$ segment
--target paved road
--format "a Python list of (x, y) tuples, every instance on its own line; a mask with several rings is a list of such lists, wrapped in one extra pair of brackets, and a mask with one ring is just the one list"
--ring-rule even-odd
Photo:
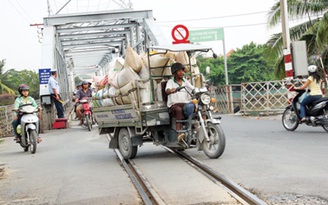
[[(98, 135), (96, 128), (91, 132), (73, 125), (71, 129), (49, 131), (42, 135), (44, 140), (40, 145), (35, 156), (25, 152), (9, 138), (0, 144), (0, 170), (4, 167), (5, 173), (0, 180), (0, 204), (121, 204), (139, 204), (140, 200), (126, 173), (123, 172), (113, 152), (107, 148), (108, 144), (106, 137)], [(279, 118), (269, 118), (239, 117), (228, 115), (223, 115), (222, 124), (227, 140), (226, 150), (220, 159), (209, 159), (201, 152), (192, 149), (186, 151), (242, 186), (258, 195), (270, 204), (322, 204), (328, 204), (328, 164), (326, 158), (328, 154), (328, 134), (322, 128), (300, 127), (294, 132), (286, 132), (282, 126)], [(140, 156), (147, 154), (147, 145), (139, 148)], [(157, 151), (152, 149), (151, 154)]]
[(137, 192), (131, 184), (130, 179), (117, 162), (115, 154), (107, 148), (108, 141), (105, 136), (99, 136), (96, 129), (90, 132), (75, 125), (70, 129), (55, 130), (47, 131), (46, 134), (42, 134), (43, 142), (39, 144), (36, 154), (24, 153), (22, 149), (10, 139), (5, 139), (4, 143), (0, 143), (0, 164), (2, 164), (6, 171), (2, 179), (0, 179), (0, 204), (108, 204), (137, 204), (140, 200)]
[(262, 198), (273, 203), (286, 204), (328, 204), (328, 165), (327, 161), (328, 151), (328, 133), (325, 132), (322, 127), (310, 127), (303, 125), (293, 132), (289, 132), (284, 129), (282, 125), (280, 116), (272, 117), (237, 117), (229, 115), (223, 115), (222, 125), (226, 135), (227, 141), (226, 149), (224, 155), (219, 160), (212, 160), (208, 159), (201, 153), (196, 153), (188, 150), (189, 153), (208, 164), (231, 179), (249, 190), (253, 191)]

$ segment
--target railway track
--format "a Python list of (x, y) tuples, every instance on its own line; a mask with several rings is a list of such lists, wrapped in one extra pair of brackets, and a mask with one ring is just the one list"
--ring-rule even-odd
[[(237, 204), (263, 205), (268, 204), (251, 193), (237, 184), (233, 182), (221, 174), (215, 171), (206, 165), (199, 161), (189, 156), (183, 152), (177, 151), (166, 147), (162, 147), (172, 154), (182, 159), (183, 160), (194, 169), (198, 171), (208, 179), (225, 190), (229, 195), (237, 201)], [(149, 205), (154, 204), (164, 205), (166, 204), (160, 195), (162, 193), (157, 193), (151, 184), (143, 174), (132, 160), (124, 160), (119, 151), (116, 148), (115, 152), (120, 160), (120, 161), (140, 195), (145, 205)]]

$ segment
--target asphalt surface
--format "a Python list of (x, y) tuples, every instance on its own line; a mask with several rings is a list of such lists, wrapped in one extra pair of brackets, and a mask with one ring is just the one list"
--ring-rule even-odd
[(76, 125), (69, 129), (51, 130), (40, 136), (44, 139), (38, 146), (36, 154), (32, 154), (23, 151), (19, 144), (14, 143), (12, 138), (7, 138), (4, 142), (0, 144), (0, 163), (6, 172), (0, 180), (0, 204), (109, 204), (139, 204), (140, 200), (137, 192), (131, 184), (130, 180), (117, 161), (116, 156), (113, 151), (108, 149), (108, 139), (104, 136), (99, 136), (96, 128), (91, 132)]
[[(4, 142), (0, 143), (0, 204), (140, 204), (140, 198), (127, 175), (120, 166), (113, 151), (108, 149), (108, 139), (103, 135), (99, 136), (95, 127), (90, 133), (84, 128), (76, 126), (77, 122), (73, 122), (72, 128), (48, 131), (42, 135), (43, 141), (39, 146), (36, 154), (25, 153), (11, 138), (5, 138)], [(244, 117), (228, 115), (222, 115), (222, 125), (227, 139), (226, 150), (219, 159), (210, 159), (202, 152), (194, 149), (186, 150), (187, 153), (202, 161), (238, 184), (254, 193), (269, 204), (328, 204), (328, 164), (326, 158), (328, 154), (328, 134), (320, 127), (314, 127), (300, 126), (295, 132), (289, 132), (284, 129), (281, 123), (280, 116), (268, 117)], [(149, 159), (150, 167), (152, 162), (156, 162), (155, 152), (160, 149), (150, 149), (146, 146), (141, 146), (139, 150), (136, 160), (144, 158), (149, 150), (152, 155)]]
[(213, 168), (257, 195), (264, 200), (271, 204), (328, 204), (328, 165), (327, 161), (328, 151), (327, 147), (328, 143), (328, 133), (325, 132), (322, 127), (311, 127), (304, 125), (299, 126), (297, 130), (291, 132), (284, 129), (281, 122), (281, 116), (257, 117), (242, 117), (240, 116), (222, 115), (222, 126), (225, 132), (227, 141), (226, 149), (222, 157), (217, 160), (211, 160), (206, 158), (203, 153), (189, 150), (187, 152), (206, 163)]

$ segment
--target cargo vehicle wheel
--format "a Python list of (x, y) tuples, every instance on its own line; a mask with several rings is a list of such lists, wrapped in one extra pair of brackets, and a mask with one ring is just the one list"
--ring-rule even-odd
[(131, 159), (135, 158), (135, 157), (137, 153), (138, 147), (136, 146), (132, 146), (132, 142), (131, 137), (127, 129), (128, 128), (121, 128), (119, 132), (118, 139), (118, 141), (119, 149), (121, 153), (125, 160), (126, 159)]
[(223, 153), (225, 149), (225, 136), (223, 130), (220, 125), (216, 124), (208, 123), (207, 132), (208, 136), (210, 140), (208, 142), (206, 141), (203, 142), (203, 150), (206, 155), (210, 158), (212, 159), (220, 157)]

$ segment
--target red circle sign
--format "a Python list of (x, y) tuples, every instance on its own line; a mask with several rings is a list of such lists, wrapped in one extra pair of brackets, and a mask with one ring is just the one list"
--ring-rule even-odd
[(191, 41), (188, 41), (189, 35), (189, 31), (187, 27), (183, 25), (179, 24), (180, 25), (176, 25), (172, 30), (171, 35), (173, 39), (174, 39), (173, 44), (185, 43), (189, 43)]

